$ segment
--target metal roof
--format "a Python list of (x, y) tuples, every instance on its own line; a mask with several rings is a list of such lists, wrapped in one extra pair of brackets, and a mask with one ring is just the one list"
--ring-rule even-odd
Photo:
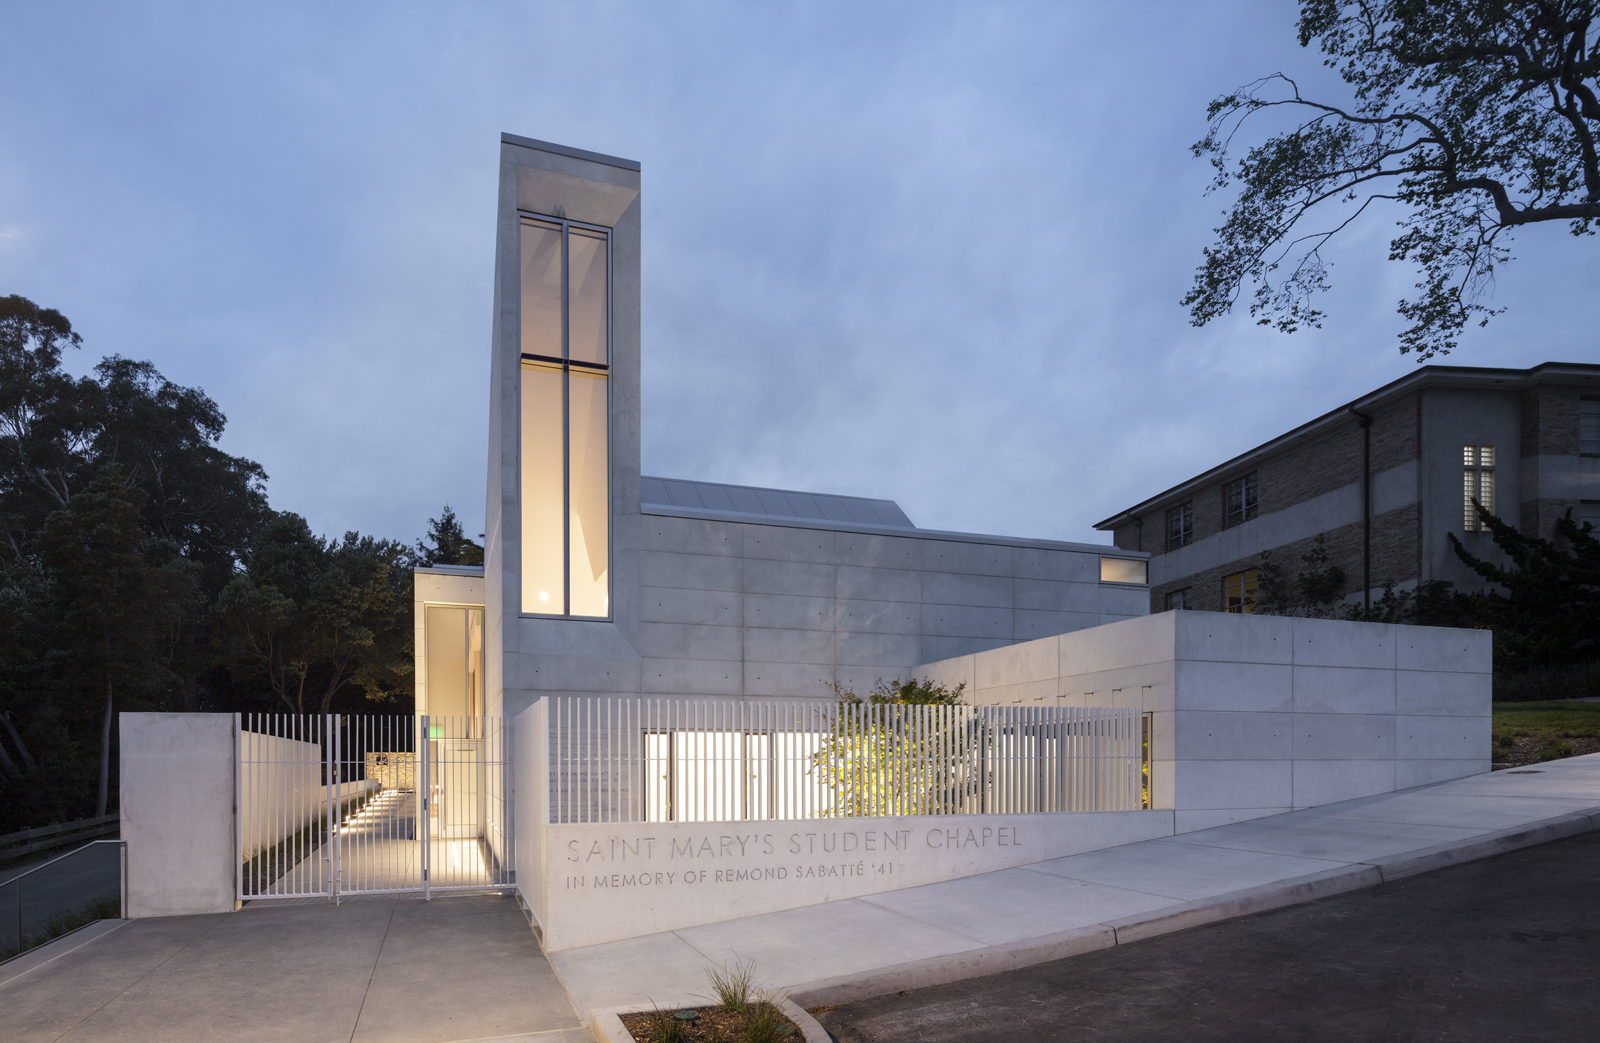
[(787, 520), (818, 521), (912, 530), (917, 528), (894, 501), (890, 500), (651, 477), (641, 477), (641, 502), (646, 514), (652, 506), (682, 510), (705, 511), (727, 516), (732, 520)]

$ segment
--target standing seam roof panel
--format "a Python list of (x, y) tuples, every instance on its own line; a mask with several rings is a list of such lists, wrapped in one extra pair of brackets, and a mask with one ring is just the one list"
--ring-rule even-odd
[(641, 476), (641, 504), (692, 510), (704, 510), (745, 516), (817, 520), (911, 529), (917, 528), (894, 501), (832, 494), (815, 494), (797, 491), (667, 479)]

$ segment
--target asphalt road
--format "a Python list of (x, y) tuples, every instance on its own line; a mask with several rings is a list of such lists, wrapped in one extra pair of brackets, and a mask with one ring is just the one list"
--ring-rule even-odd
[(1592, 833), (1367, 889), (981, 979), (850, 1004), (819, 1014), (819, 1019), (841, 1043), (916, 1043), (1046, 1040), (1116, 1043), (1230, 1041), (1600, 1041), (1600, 834)]

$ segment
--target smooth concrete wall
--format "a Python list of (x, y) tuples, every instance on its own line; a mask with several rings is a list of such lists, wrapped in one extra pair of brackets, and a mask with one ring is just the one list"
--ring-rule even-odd
[(513, 802), (513, 865), (520, 868), (516, 876), (518, 891), (542, 932), (548, 921), (546, 874), (546, 825), (549, 821), (550, 785), (548, 703), (540, 699), (512, 721), (513, 792), (519, 797)]
[(326, 788), (321, 783), (322, 749), (320, 744), (245, 732), (239, 735), (241, 761), (238, 791), (238, 828), (243, 856), (247, 859), (298, 830), (326, 807)]
[[(542, 684), (530, 688), (525, 661), (547, 655), (637, 659), (639, 635), (640, 429), (640, 165), (507, 135), (502, 138), (495, 266), (494, 312), (490, 372), (489, 444), (485, 544), (485, 703), (489, 716), (515, 717), (535, 699)], [(610, 395), (611, 621), (595, 622), (520, 616), (521, 521), (519, 501), (520, 291), (519, 217), (521, 213), (561, 217), (609, 228), (611, 257), (610, 312), (611, 354), (608, 382)]]
[(328, 813), (332, 800), (347, 803), (381, 787), (377, 780), (351, 780), (333, 785), (322, 785), (323, 747), (319, 744), (243, 731), (239, 738), (241, 763), (237, 792), (238, 833), (243, 858), (247, 859)]
[(228, 912), (235, 908), (236, 860), (234, 829), (235, 773), (234, 719), (232, 714), (182, 713), (121, 713), (120, 718), (120, 800), (122, 836), (127, 843), (129, 916), (139, 917)]
[(544, 826), (546, 842), (544, 944), (547, 950), (560, 950), (916, 886), (1171, 835), (1175, 824), (1170, 810), (1026, 815), (984, 815), (703, 823), (657, 823)]
[[(506, 659), (507, 691), (530, 702), (540, 694), (634, 694), (694, 697), (832, 697), (829, 681), (864, 692), (876, 681), (909, 676), (918, 663), (1144, 615), (1148, 610), (1147, 587), (1099, 582), (1102, 547), (976, 537), (965, 539), (643, 515), (639, 649), (617, 644), (595, 624), (569, 623), (565, 644), (534, 645), (539, 650)], [(506, 713), (521, 712), (508, 693)]]
[(917, 672), (947, 684), (966, 682), (972, 703), (1137, 707), (1152, 715), (1152, 801), (1157, 808), (1174, 808), (1178, 833), (1485, 772), (1490, 769), (1491, 635), (1484, 631), (1205, 612), (1171, 612), (920, 666)]

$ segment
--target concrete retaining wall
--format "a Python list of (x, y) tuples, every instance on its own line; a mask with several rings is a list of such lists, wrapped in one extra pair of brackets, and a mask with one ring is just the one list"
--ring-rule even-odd
[(970, 702), (1137, 707), (1153, 715), (1153, 804), (1175, 810), (1178, 833), (1490, 771), (1491, 635), (1484, 631), (1205, 612), (1181, 610), (923, 665), (916, 674), (950, 684), (966, 682)]
[(699, 823), (657, 823), (545, 826), (544, 945), (554, 951), (910, 887), (1171, 835), (1174, 827), (1170, 810), (1022, 815), (981, 815)]
[(121, 713), (120, 718), (120, 790), (122, 833), (128, 852), (128, 905), (130, 917), (164, 916), (233, 911), (236, 882), (234, 823), (235, 779), (234, 717), (230, 714), (184, 713)]

